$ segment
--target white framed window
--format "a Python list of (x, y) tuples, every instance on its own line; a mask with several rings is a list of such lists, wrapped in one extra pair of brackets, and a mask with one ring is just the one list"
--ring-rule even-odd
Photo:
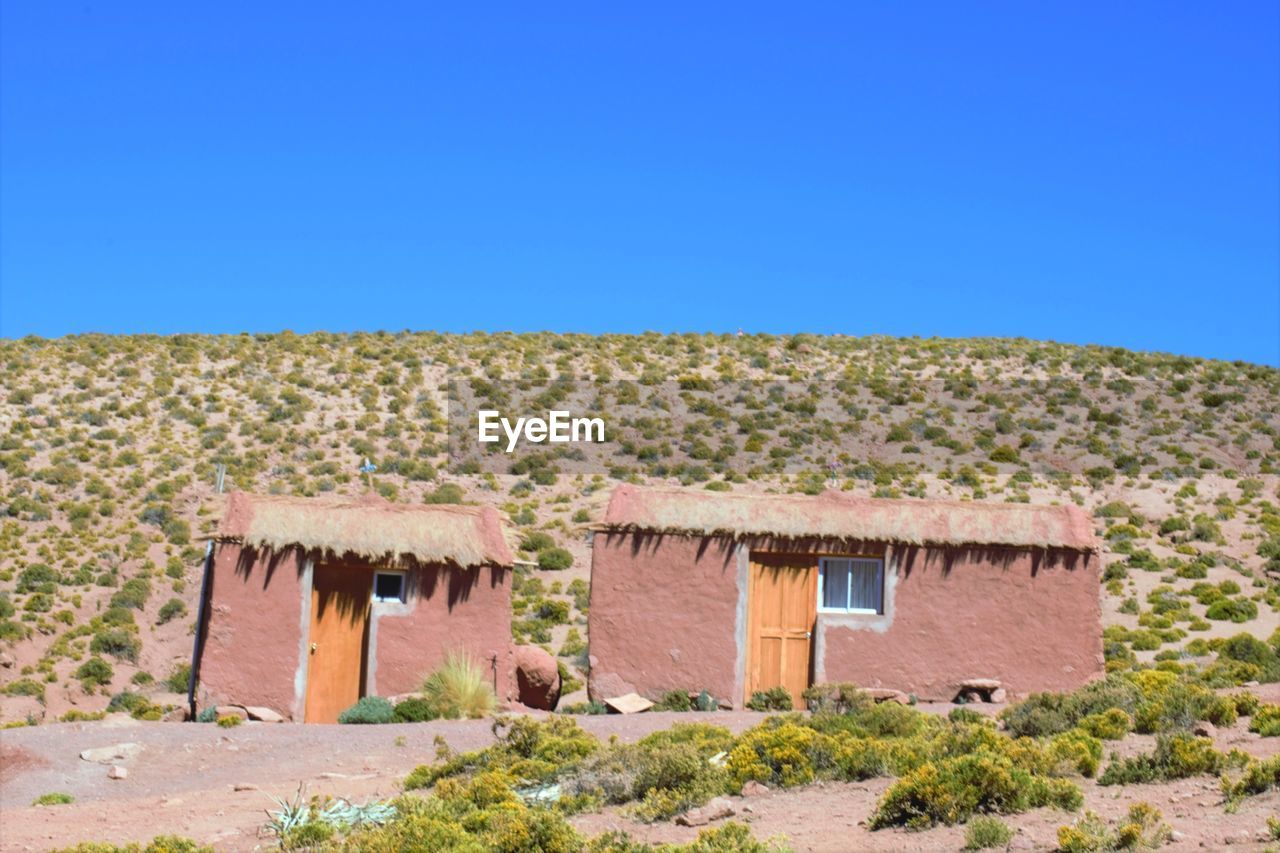
[(883, 614), (884, 590), (884, 562), (878, 558), (849, 557), (845, 558), (822, 558), (819, 563), (818, 603), (819, 611), (841, 613)]
[(379, 571), (374, 573), (373, 592), (372, 597), (374, 602), (384, 602), (403, 603), (405, 599), (405, 574), (401, 572), (387, 572)]

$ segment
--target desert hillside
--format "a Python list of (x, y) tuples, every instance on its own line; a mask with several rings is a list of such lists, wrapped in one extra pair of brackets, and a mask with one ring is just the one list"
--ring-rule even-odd
[[(679, 484), (698, 489), (816, 493), (827, 487), (871, 495), (1081, 504), (1092, 512), (1108, 547), (1103, 595), (1109, 668), (1154, 661), (1213, 666), (1213, 640), (1244, 631), (1266, 639), (1280, 622), (1280, 370), (1255, 365), (1004, 339), (937, 340), (798, 336), (321, 334), (269, 335), (29, 339), (0, 341), (4, 378), (0, 401), (0, 721), (22, 724), (100, 712), (119, 695), (126, 708), (159, 709), (185, 686), (205, 537), (215, 526), (223, 499), (213, 485), (220, 465), (228, 489), (303, 495), (357, 494), (370, 486), (394, 502), (461, 501), (493, 504), (511, 517), (533, 568), (520, 570), (514, 633), (558, 654), (573, 682), (583, 678), (588, 555), (584, 532), (618, 481)], [(570, 451), (463, 462), (448, 455), (449, 382), (464, 379), (480, 398), (559, 400), (576, 393), (609, 416), (610, 438), (587, 459)], [(369, 480), (356, 469), (367, 456), (378, 468)]]

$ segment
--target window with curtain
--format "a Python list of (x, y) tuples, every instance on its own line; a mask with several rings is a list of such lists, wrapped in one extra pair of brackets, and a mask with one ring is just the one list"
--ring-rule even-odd
[(878, 614), (883, 612), (883, 560), (871, 558), (823, 558), (820, 562), (819, 587), (819, 608), (825, 611)]

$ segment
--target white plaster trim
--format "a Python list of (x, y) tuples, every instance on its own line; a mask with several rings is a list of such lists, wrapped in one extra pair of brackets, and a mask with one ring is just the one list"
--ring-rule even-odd
[(309, 671), (310, 649), (309, 634), (313, 588), (314, 562), (310, 557), (303, 561), (301, 589), (299, 664), (295, 674), (295, 693), (292, 714), (295, 721), (303, 721), (305, 717), (305, 706)]
[(895, 594), (898, 577), (899, 558), (893, 547), (887, 547), (884, 559), (883, 613), (833, 612), (819, 609), (816, 619), (814, 643), (814, 683), (826, 683), (825, 652), (825, 635), (828, 627), (873, 631), (877, 633), (886, 633), (892, 626), (895, 609)]
[(369, 636), (365, 666), (366, 677), (362, 695), (379, 696), (377, 689), (377, 641), (379, 620), (383, 616), (406, 616), (414, 612), (417, 600), (410, 600), (408, 582), (408, 577), (406, 577), (404, 590), (406, 601), (371, 601), (369, 620)]
[(750, 552), (747, 543), (739, 543), (736, 548), (738, 597), (735, 613), (735, 630), (736, 652), (734, 687), (734, 694), (729, 700), (733, 708), (740, 709), (745, 706), (744, 690), (745, 692), (748, 645), (748, 597), (750, 562)]

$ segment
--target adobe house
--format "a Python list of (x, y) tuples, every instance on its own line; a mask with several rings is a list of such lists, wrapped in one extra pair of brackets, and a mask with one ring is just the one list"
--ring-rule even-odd
[(335, 722), (339, 713), (365, 695), (388, 696), (415, 691), (449, 651), (464, 651), (490, 671), (500, 701), (514, 696), (514, 655), (511, 638), (511, 572), (513, 557), (502, 521), (493, 507), (392, 504), (372, 495), (356, 499), (326, 500), (233, 493), (208, 553), (193, 662), (193, 703), (201, 707), (228, 704), (267, 707), (294, 721)]
[(667, 690), (703, 690), (739, 709), (754, 692), (782, 685), (801, 708), (800, 694), (809, 684), (842, 682), (913, 693), (922, 700), (952, 701), (969, 679), (996, 679), (1011, 694), (1075, 688), (1103, 673), (1098, 546), (1089, 517), (1077, 507), (864, 498), (831, 492), (818, 496), (751, 496), (700, 491), (645, 489), (624, 484), (613, 492), (604, 521), (593, 529), (589, 627), (590, 693), (597, 700), (636, 691), (654, 700)]

